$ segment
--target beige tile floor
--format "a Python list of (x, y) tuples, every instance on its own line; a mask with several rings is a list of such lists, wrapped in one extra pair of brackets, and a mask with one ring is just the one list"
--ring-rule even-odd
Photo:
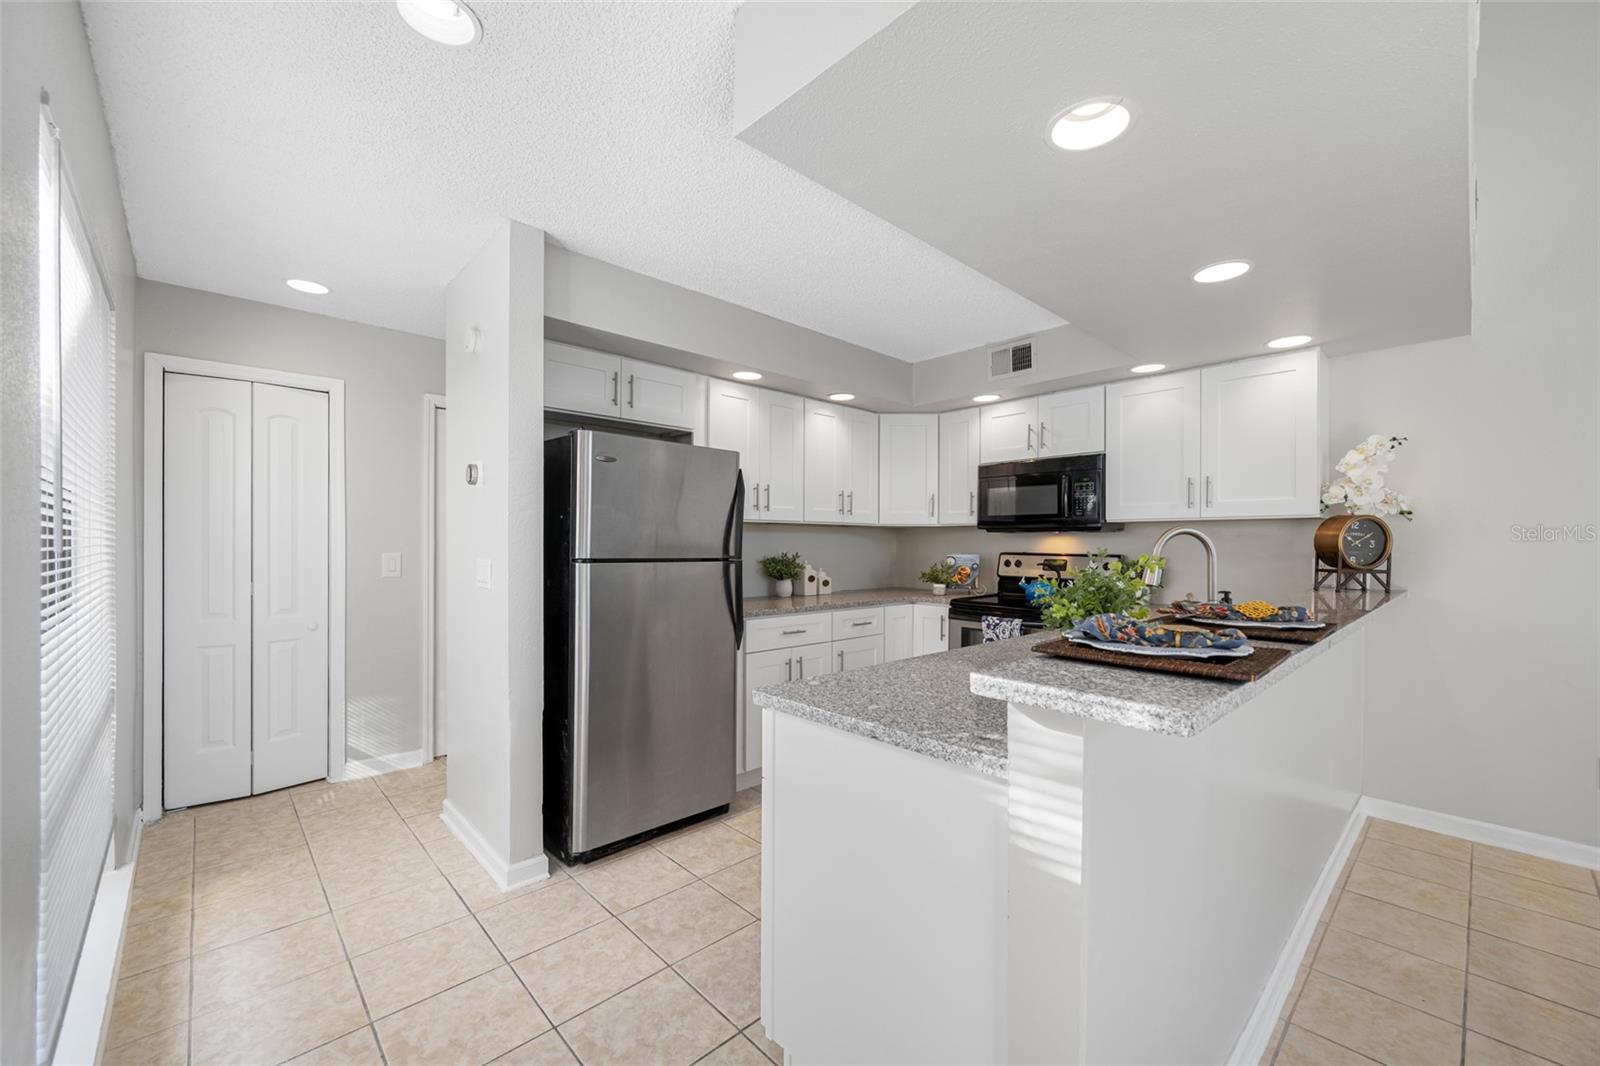
[(1584, 1066), (1600, 1063), (1600, 873), (1381, 820), (1369, 820), (1318, 926), (1263, 1062), (1286, 1066), (1387, 1063), (1396, 1066), (1536, 1066), (1549, 1063)]
[(133, 898), (103, 1059), (110, 1066), (210, 1066), (231, 1063), (619, 1064), (649, 1062), (767, 1065), (783, 1059), (759, 1021), (760, 792), (741, 792), (727, 816), (571, 871), (553, 862), (550, 880), (503, 894), (439, 821), (446, 770), (442, 760), (428, 766), (336, 785), (322, 783), (171, 814), (145, 831), (135, 872)]

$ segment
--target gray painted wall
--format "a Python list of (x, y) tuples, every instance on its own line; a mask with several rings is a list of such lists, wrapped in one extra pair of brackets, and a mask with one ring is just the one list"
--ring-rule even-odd
[[(118, 420), (124, 426), (131, 420), (134, 266), (112, 152), (77, 3), (0, 3), (0, 267), (0, 496), (0, 591), (0, 854), (0, 1062), (33, 1061), (34, 968), (38, 882), (39, 696), (38, 638), (39, 312), (38, 153), (41, 91), (48, 92), (65, 157), (109, 279), (118, 314)], [(134, 570), (129, 455), (119, 456), (117, 833), (125, 849), (135, 804), (133, 771), (138, 753), (135, 695), (138, 683), (132, 625), (137, 606), (129, 580)]]
[[(137, 349), (141, 363), (139, 390), (142, 395), (143, 354), (151, 352), (338, 378), (346, 382), (347, 580), (347, 752), (351, 760), (412, 751), (421, 746), (422, 543), (425, 484), (423, 480), (423, 394), (445, 392), (444, 343), (440, 340), (140, 279)], [(402, 578), (379, 578), (379, 556), (388, 550), (402, 553)], [(142, 405), (132, 440), (142, 454)]]
[(773, 584), (761, 573), (759, 561), (762, 557), (787, 552), (798, 552), (815, 566), (828, 572), (837, 590), (885, 587), (894, 583), (895, 561), (900, 540), (899, 531), (892, 529), (767, 523), (746, 525), (744, 541), (744, 578), (746, 595), (751, 597), (773, 595)]

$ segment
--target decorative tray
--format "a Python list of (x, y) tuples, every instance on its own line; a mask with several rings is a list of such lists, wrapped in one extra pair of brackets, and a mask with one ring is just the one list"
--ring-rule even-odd
[(1031, 651), (1053, 657), (1138, 670), (1196, 677), (1235, 683), (1245, 683), (1255, 681), (1288, 658), (1293, 650), (1279, 647), (1253, 646), (1253, 654), (1231, 659), (1202, 659), (1129, 655), (1063, 639), (1057, 639), (1033, 645)]
[(1315, 628), (1308, 627), (1308, 623), (1279, 623), (1270, 625), (1264, 624), (1228, 622), (1181, 615), (1173, 619), (1189, 624), (1236, 629), (1252, 640), (1268, 640), (1282, 643), (1313, 644), (1321, 641), (1333, 633), (1338, 627), (1338, 623), (1322, 622), (1315, 623)]

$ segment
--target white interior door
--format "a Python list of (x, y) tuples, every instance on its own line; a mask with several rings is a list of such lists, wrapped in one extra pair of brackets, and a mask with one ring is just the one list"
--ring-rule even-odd
[(163, 804), (170, 809), (248, 795), (251, 791), (251, 385), (247, 382), (168, 373), (164, 385), (163, 589)]
[(433, 536), (433, 612), (434, 618), (432, 658), (434, 734), (434, 757), (447, 754), (446, 657), (444, 653), (445, 643), (444, 577), (445, 497), (449, 480), (445, 459), (446, 410), (442, 406), (434, 409)]
[(256, 794), (328, 776), (328, 502), (328, 394), (255, 382), (253, 389), (253, 700), (253, 759), (252, 792)]

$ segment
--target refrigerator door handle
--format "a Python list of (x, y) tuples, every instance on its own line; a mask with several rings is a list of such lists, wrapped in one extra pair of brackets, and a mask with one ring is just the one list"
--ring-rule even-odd
[(744, 633), (743, 598), (742, 549), (744, 486), (743, 469), (736, 471), (736, 479), (724, 533), (724, 582), (735, 639), (735, 648), (741, 647)]

